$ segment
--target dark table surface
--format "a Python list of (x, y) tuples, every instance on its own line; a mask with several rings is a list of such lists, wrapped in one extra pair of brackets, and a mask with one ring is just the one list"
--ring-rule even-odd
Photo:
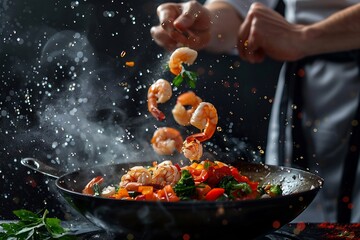
[[(285, 225), (279, 229), (264, 236), (258, 238), (253, 240), (297, 240), (340, 239), (360, 240), (360, 223), (345, 224), (329, 223), (306, 223), (300, 222), (298, 223), (290, 223)], [(88, 222), (64, 221), (63, 225), (71, 230), (72, 234), (78, 236), (77, 240), (87, 240), (96, 239), (107, 240), (120, 239), (111, 235)], [(130, 235), (121, 239), (134, 239)], [(233, 239), (242, 239), (240, 233), (238, 238), (234, 237)], [(191, 240), (191, 236), (182, 238)], [(5, 221), (0, 221), (0, 223), (7, 222)]]
[[(300, 240), (339, 239), (347, 239), (356, 240), (360, 239), (360, 223), (345, 224), (323, 223), (306, 223), (300, 222), (298, 223), (290, 223), (285, 225), (278, 230), (256, 239), (254, 240)], [(98, 232), (87, 233), (79, 235), (79, 239), (102, 239), (107, 240), (118, 239), (104, 232), (99, 230)], [(234, 237), (233, 239), (242, 239), (240, 233), (238, 238)], [(131, 236), (127, 236), (123, 239), (132, 239)]]

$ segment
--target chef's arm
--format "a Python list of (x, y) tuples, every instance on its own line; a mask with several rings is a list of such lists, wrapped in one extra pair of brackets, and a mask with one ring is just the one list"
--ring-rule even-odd
[(304, 56), (306, 56), (323, 53), (342, 51), (356, 49), (360, 49), (360, 4), (356, 4), (332, 15), (326, 19), (317, 23), (308, 26), (304, 26), (302, 37), (303, 45), (302, 43)]

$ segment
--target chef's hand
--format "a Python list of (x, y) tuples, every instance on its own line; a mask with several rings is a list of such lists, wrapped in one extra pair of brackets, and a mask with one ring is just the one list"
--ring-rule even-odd
[(187, 46), (196, 50), (200, 50), (206, 46), (210, 40), (210, 13), (206, 8), (196, 1), (191, 1), (184, 3), (164, 3), (157, 8), (157, 13), (160, 25), (152, 27), (150, 31), (153, 38), (158, 45), (170, 51), (171, 51), (181, 46)]
[(253, 3), (250, 8), (249, 12), (239, 30), (237, 47), (240, 57), (244, 60), (254, 63), (262, 62), (266, 55), (276, 60), (285, 61), (289, 61), (296, 60), (302, 57), (302, 53), (300, 41), (303, 36), (302, 32), (303, 26), (299, 25), (291, 24), (284, 19), (280, 14), (260, 3)]

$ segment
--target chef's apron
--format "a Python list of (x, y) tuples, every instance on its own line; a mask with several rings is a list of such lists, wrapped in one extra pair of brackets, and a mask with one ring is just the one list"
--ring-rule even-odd
[(318, 222), (360, 222), (360, 216), (360, 171), (358, 167), (360, 144), (360, 138), (357, 127), (360, 122), (359, 100), (360, 82), (360, 64), (359, 50), (330, 54), (325, 54), (306, 58), (300, 61), (285, 63), (281, 71), (271, 115), (266, 153), (266, 164), (290, 166), (304, 169), (318, 174), (324, 178), (324, 185), (313, 202), (295, 221)]

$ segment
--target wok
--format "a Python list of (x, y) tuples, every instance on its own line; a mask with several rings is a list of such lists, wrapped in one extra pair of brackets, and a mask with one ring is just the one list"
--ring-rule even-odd
[(71, 206), (90, 221), (110, 234), (117, 237), (127, 237), (132, 236), (136, 239), (183, 239), (184, 234), (188, 234), (191, 239), (217, 238), (224, 239), (224, 237), (235, 236), (239, 239), (253, 239), (267, 234), (290, 222), (306, 209), (323, 185), (323, 179), (312, 173), (293, 168), (252, 163), (240, 162), (231, 165), (238, 168), (242, 174), (248, 176), (254, 181), (265, 183), (281, 184), (284, 196), (252, 200), (234, 201), (192, 201), (170, 202), (118, 200), (86, 195), (80, 193), (84, 186), (95, 176), (102, 175), (105, 179), (104, 185), (119, 182), (120, 177), (129, 167), (137, 165), (149, 165), (149, 163), (127, 163), (97, 166), (63, 174), (33, 158), (26, 158), (21, 161), (23, 165), (37, 171), (56, 178), (55, 185), (61, 194)]

